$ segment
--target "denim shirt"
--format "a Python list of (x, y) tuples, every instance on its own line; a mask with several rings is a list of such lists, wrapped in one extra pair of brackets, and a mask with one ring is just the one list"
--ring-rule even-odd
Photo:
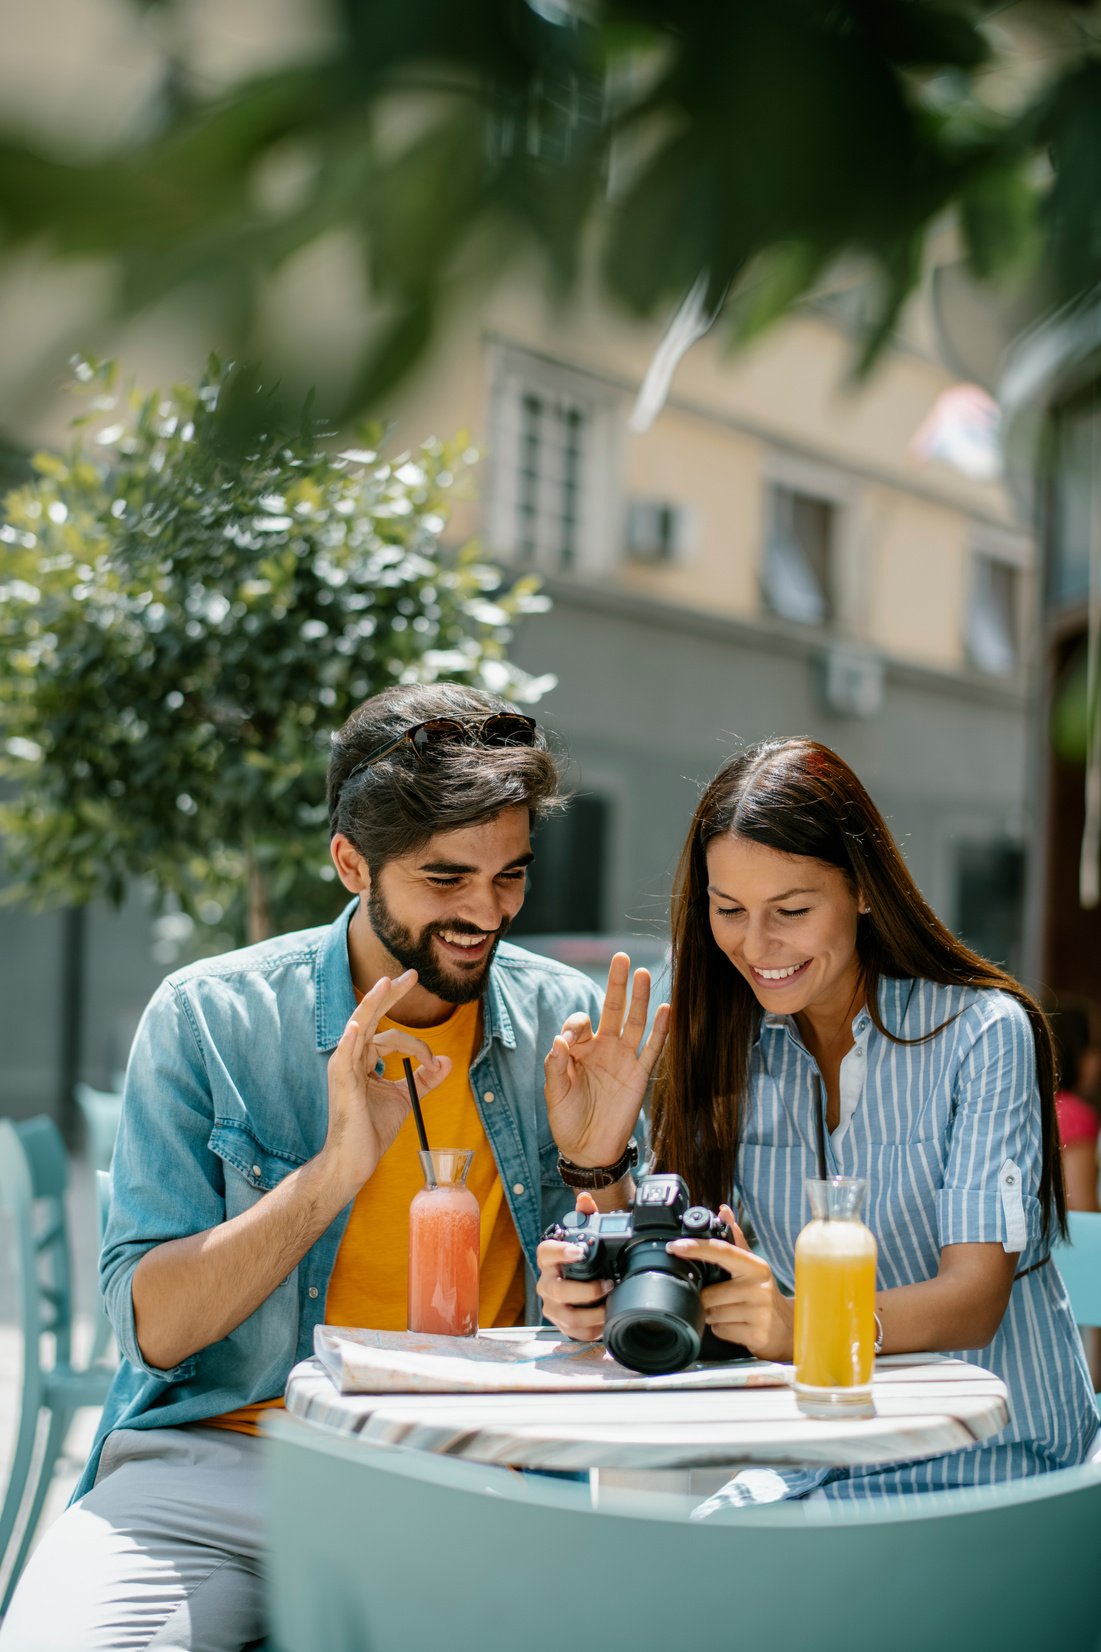
[[(323, 1321), (329, 1279), (352, 1205), (346, 1207), (263, 1303), (231, 1333), (167, 1371), (143, 1360), (135, 1333), (131, 1280), (141, 1256), (161, 1243), (209, 1229), (242, 1213), (323, 1148), (327, 1128), (327, 1061), (356, 1005), (346, 946), (354, 900), (332, 925), (290, 934), (186, 967), (164, 980), (142, 1017), (130, 1059), (113, 1165), (110, 1211), (100, 1265), (101, 1285), (121, 1356), (76, 1498), (92, 1486), (104, 1440), (111, 1431), (190, 1424), (281, 1393), (292, 1365), (313, 1353), (313, 1328)], [(561, 1183), (543, 1097), (543, 1060), (566, 1016), (577, 1011), (599, 1012), (600, 996), (586, 976), (568, 967), (502, 942), (491, 966), (483, 1003), (484, 1041), (470, 1069), (471, 1086), (526, 1261), (528, 1322), (541, 1318), (535, 1293), (535, 1252), (543, 1229), (573, 1206), (574, 1194)]]

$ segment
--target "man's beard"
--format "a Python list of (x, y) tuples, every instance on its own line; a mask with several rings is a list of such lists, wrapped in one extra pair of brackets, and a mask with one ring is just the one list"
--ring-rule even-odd
[(508, 930), (510, 919), (502, 918), (482, 967), (478, 970), (452, 971), (438, 960), (433, 948), (433, 937), (445, 931), (454, 934), (484, 936), (486, 932), (460, 921), (447, 921), (429, 924), (416, 934), (397, 920), (385, 901), (375, 878), (368, 895), (367, 908), (373, 932), (387, 950), (405, 969), (414, 968), (418, 975), (418, 986), (446, 1002), (455, 1005), (469, 1003), (480, 997), (498, 944)]

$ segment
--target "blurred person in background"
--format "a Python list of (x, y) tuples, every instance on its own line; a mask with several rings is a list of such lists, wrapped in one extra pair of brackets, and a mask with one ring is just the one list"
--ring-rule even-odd
[[(1098, 1148), (1101, 1119), (1097, 1105), (1101, 1088), (1101, 1048), (1094, 1033), (1097, 1025), (1096, 1011), (1083, 1000), (1055, 999), (1049, 1012), (1055, 1044), (1059, 1088), (1055, 1099), (1068, 1210), (1098, 1212), (1099, 1165)], [(1083, 1326), (1081, 1333), (1095, 1389), (1101, 1389), (1101, 1329)]]

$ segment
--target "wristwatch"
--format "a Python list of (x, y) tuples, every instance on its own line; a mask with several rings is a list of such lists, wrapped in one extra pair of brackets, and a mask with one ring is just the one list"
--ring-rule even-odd
[(638, 1165), (638, 1145), (632, 1136), (619, 1160), (609, 1166), (582, 1167), (575, 1164), (559, 1153), (557, 1167), (560, 1178), (569, 1187), (581, 1190), (597, 1190), (613, 1186)]

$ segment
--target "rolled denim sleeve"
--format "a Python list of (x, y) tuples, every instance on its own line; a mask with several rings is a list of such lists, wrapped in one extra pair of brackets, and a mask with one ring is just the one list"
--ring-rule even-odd
[(225, 1200), (220, 1160), (209, 1148), (213, 1110), (202, 1045), (182, 989), (169, 979), (157, 990), (140, 1023), (127, 1071), (120, 1123), (112, 1165), (110, 1210), (100, 1261), (100, 1284), (121, 1353), (134, 1367), (166, 1383), (188, 1377), (194, 1369), (193, 1357), (170, 1369), (154, 1368), (142, 1357), (135, 1330), (132, 1290), (133, 1274), (143, 1255), (162, 1243), (201, 1232), (225, 1220)]
[(1007, 1252), (1022, 1253), (1040, 1236), (1042, 1226), (1038, 1198), (1042, 1154), (1041, 1111), (1037, 1080), (1034, 1035), (1025, 1009), (1008, 994), (988, 993), (966, 1013), (973, 1026), (959, 1028), (963, 1052), (957, 1075), (948, 1155), (943, 1184), (936, 1199), (940, 1244), (998, 1242)]

